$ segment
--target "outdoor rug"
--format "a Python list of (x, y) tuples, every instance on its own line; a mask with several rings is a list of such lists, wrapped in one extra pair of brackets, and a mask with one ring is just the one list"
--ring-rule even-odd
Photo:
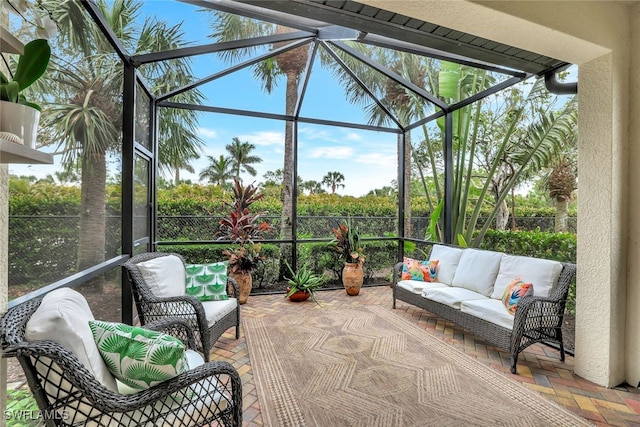
[(379, 427), (442, 426), (571, 426), (591, 425), (584, 420), (477, 361), (403, 319), (386, 308), (374, 306), (360, 309), (327, 309), (243, 320), (263, 421), (266, 426), (312, 426), (329, 427), (346, 426)]

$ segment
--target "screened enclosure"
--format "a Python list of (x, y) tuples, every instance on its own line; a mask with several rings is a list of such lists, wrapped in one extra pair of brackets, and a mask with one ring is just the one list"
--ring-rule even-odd
[[(314, 260), (314, 268), (335, 270), (325, 245), (333, 238), (332, 229), (349, 217), (359, 229), (368, 250), (366, 273), (370, 283), (385, 283), (390, 267), (408, 251), (407, 241), (422, 249), (436, 241), (478, 246), (483, 234), (503, 212), (511, 193), (557, 132), (565, 131), (577, 108), (571, 98), (549, 92), (571, 93), (572, 89), (554, 83), (555, 75), (570, 64), (352, 2), (168, 1), (164, 2), (44, 1), (34, 13), (48, 13), (57, 23), (60, 33), (50, 41), (54, 55), (43, 83), (31, 91), (45, 106), (39, 139), (41, 150), (54, 154), (54, 165), (32, 168), (10, 167), (12, 176), (33, 176), (56, 192), (55, 200), (34, 197), (43, 187), (24, 189), (16, 178), (12, 193), (26, 195), (11, 206), (9, 283), (23, 294), (71, 284), (86, 286), (86, 293), (122, 300), (113, 316), (129, 322), (133, 319), (130, 293), (118, 267), (132, 254), (150, 251), (176, 251), (199, 259), (219, 257), (230, 242), (217, 239), (218, 222), (230, 197), (227, 185), (233, 176), (258, 184), (271, 201), (259, 206), (273, 228), (263, 241), (267, 260), (256, 274), (258, 289), (283, 279), (282, 259), (294, 264)], [(316, 210), (314, 196), (322, 191), (335, 195), (331, 212)], [(30, 37), (28, 21), (11, 18), (10, 29), (23, 39)], [(229, 149), (260, 160), (224, 166)], [(361, 199), (358, 212), (345, 210), (345, 199)], [(541, 109), (549, 114), (538, 120), (528, 114)], [(207, 189), (193, 191), (195, 182)]]

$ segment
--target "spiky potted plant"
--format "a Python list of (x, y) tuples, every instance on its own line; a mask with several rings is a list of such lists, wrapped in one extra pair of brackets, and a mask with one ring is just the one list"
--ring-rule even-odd
[(289, 263), (285, 259), (285, 263), (290, 273), (291, 277), (285, 277), (288, 282), (287, 294), (284, 297), (296, 302), (307, 300), (310, 298), (319, 305), (320, 305), (315, 296), (315, 291), (321, 287), (327, 281), (327, 277), (323, 275), (317, 275), (309, 268), (307, 264), (304, 264), (294, 272)]

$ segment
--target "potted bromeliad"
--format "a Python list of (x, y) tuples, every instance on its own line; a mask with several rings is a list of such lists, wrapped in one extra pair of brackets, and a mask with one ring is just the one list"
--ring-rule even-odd
[(265, 195), (257, 193), (259, 189), (252, 184), (245, 186), (235, 177), (233, 189), (234, 197), (231, 203), (226, 203), (230, 210), (228, 215), (219, 221), (218, 240), (229, 240), (237, 246), (223, 252), (229, 259), (229, 276), (235, 279), (238, 284), (240, 292), (238, 300), (240, 304), (246, 303), (252, 287), (252, 273), (264, 258), (261, 253), (262, 245), (254, 242), (263, 238), (264, 233), (271, 230), (271, 225), (262, 220), (263, 212), (251, 212), (249, 208), (255, 202), (262, 199)]
[[(41, 17), (33, 12), (37, 38), (25, 44), (23, 52), (19, 57), (13, 70), (7, 67), (7, 73), (0, 72), (0, 134), (3, 139), (22, 144), (35, 149), (36, 134), (42, 108), (37, 104), (28, 101), (23, 92), (41, 77), (47, 69), (50, 60), (51, 50), (47, 39), (55, 34), (57, 30), (56, 24), (48, 17)], [(10, 10), (21, 16), (28, 22), (23, 13), (27, 12), (28, 2), (24, 1), (7, 1)]]
[(307, 264), (305, 264), (298, 268), (295, 273), (289, 263), (285, 259), (285, 263), (292, 277), (285, 277), (288, 281), (287, 293), (284, 297), (296, 302), (304, 301), (310, 298), (319, 305), (320, 305), (315, 296), (315, 291), (321, 287), (327, 281), (327, 277), (323, 275), (317, 275), (311, 271)]
[(334, 238), (329, 244), (336, 252), (340, 254), (344, 261), (344, 267), (342, 273), (342, 281), (348, 295), (354, 296), (358, 295), (363, 283), (364, 277), (363, 265), (366, 257), (360, 244), (360, 236), (357, 228), (352, 226), (350, 218), (348, 216), (346, 221), (336, 228), (333, 228)]

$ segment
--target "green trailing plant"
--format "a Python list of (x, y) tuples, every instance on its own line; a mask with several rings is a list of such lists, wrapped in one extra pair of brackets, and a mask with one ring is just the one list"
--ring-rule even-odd
[(291, 277), (284, 277), (288, 282), (289, 289), (287, 294), (284, 297), (287, 298), (299, 291), (309, 293), (312, 300), (320, 305), (315, 296), (315, 291), (324, 285), (327, 281), (327, 277), (323, 275), (316, 275), (309, 267), (306, 263), (301, 266), (294, 272), (287, 260), (285, 260), (285, 264), (289, 271)]
[(37, 39), (27, 43), (24, 47), (24, 53), (19, 57), (15, 71), (12, 74), (10, 71), (8, 76), (0, 71), (0, 100), (26, 105), (41, 111), (41, 107), (34, 103), (27, 101), (22, 92), (40, 78), (46, 70), (50, 60), (51, 50), (47, 40), (43, 39)]

